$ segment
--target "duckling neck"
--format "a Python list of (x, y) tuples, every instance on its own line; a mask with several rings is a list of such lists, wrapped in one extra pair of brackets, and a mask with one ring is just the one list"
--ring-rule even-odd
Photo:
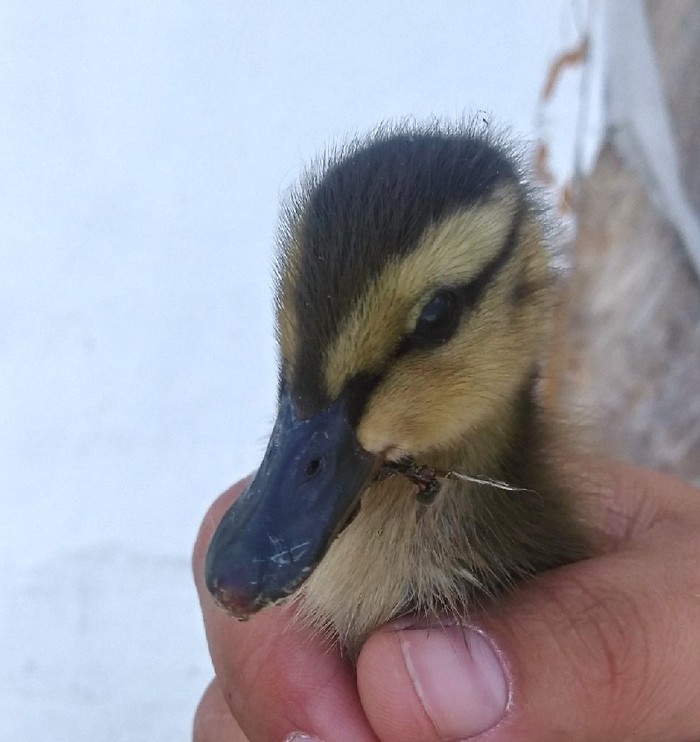
[(459, 617), (474, 604), (533, 573), (583, 557), (585, 546), (569, 500), (548, 476), (550, 468), (542, 454), (542, 428), (532, 381), (495, 417), (474, 428), (451, 449), (435, 453), (419, 463), (480, 478), (502, 480), (513, 487), (509, 490), (452, 477), (443, 481), (437, 498), (427, 507), (417, 500), (414, 485), (400, 475), (372, 484), (364, 494), (359, 513), (335, 542), (296, 596), (300, 617), (320, 630), (331, 630), (352, 654), (368, 634), (378, 626), (405, 612), (434, 615), (452, 614)]

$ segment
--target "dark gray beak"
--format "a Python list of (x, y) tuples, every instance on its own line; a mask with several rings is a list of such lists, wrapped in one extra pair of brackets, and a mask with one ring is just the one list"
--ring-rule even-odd
[(205, 566), (206, 584), (216, 602), (236, 617), (243, 618), (265, 606), (289, 595), (308, 577), (323, 557), (331, 542), (349, 521), (358, 506), (361, 493), (377, 472), (378, 459), (360, 447), (347, 415), (343, 397), (306, 420), (296, 419), (289, 394), (285, 392), (280, 399), (278, 415), (264, 458), (255, 477), (245, 492), (224, 515), (209, 546)]

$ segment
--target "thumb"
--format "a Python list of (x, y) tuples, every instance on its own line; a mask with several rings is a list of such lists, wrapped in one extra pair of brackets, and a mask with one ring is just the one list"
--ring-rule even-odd
[(498, 651), (487, 637), (477, 629), (460, 625), (430, 627), (388, 627), (373, 635), (364, 646), (357, 664), (358, 688), (365, 713), (378, 737), (386, 742), (421, 740), (425, 742), (466, 739), (497, 725), (505, 716), (509, 700), (509, 686), (507, 674)]
[(699, 526), (697, 490), (670, 478), (662, 477), (665, 499), (675, 487), (678, 503), (694, 503), (682, 512), (665, 510), (615, 552), (544, 574), (467, 625), (425, 629), (395, 624), (373, 635), (363, 649), (358, 662), (358, 687), (365, 712), (381, 740), (458, 740), (476, 737), (491, 742), (510, 740), (643, 740), (668, 742), (700, 738), (700, 709), (698, 705), (700, 653), (700, 550), (695, 535)]

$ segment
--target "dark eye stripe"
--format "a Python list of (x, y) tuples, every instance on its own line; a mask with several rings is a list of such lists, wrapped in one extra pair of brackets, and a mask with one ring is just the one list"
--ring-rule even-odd
[(517, 244), (522, 220), (522, 212), (518, 212), (515, 217), (505, 242), (500, 250), (472, 280), (467, 283), (457, 287), (456, 290), (459, 294), (465, 309), (474, 309), (483, 297), (486, 289), (501, 269), (511, 257)]
[[(522, 219), (521, 212), (515, 216), (512, 226), (502, 247), (499, 251), (484, 267), (477, 276), (467, 283), (452, 288), (459, 294), (465, 308), (475, 308), (478, 304), (488, 286), (512, 255), (517, 243)], [(360, 373), (351, 378), (346, 384), (344, 392), (348, 401), (350, 419), (353, 425), (357, 425), (371, 396), (387, 375), (388, 371), (398, 358), (414, 349), (408, 338), (404, 338), (400, 343), (381, 371), (372, 374)]]
[[(456, 295), (463, 314), (476, 308), (481, 300), (487, 288), (501, 269), (508, 261), (512, 255), (517, 244), (522, 218), (520, 211), (515, 217), (507, 237), (503, 245), (496, 255), (488, 262), (476, 276), (467, 283), (446, 287), (445, 289)], [(430, 346), (416, 341), (412, 333), (401, 340), (387, 367), (396, 360), (396, 358), (416, 349)]]

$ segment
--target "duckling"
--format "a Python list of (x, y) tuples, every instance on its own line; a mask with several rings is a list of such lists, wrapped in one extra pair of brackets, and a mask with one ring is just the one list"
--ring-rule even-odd
[(554, 295), (546, 214), (524, 178), (519, 158), (504, 137), (465, 123), (388, 126), (338, 149), (307, 174), (284, 208), (277, 266), (276, 321), (280, 357), (278, 414), (263, 461), (243, 496), (228, 510), (211, 541), (205, 565), (207, 587), (218, 604), (239, 620), (292, 596), (299, 616), (318, 631), (329, 632), (353, 655), (373, 629), (401, 615), (458, 616), (532, 574), (585, 557), (590, 544), (575, 503), (552, 463), (552, 435), (537, 392)]

